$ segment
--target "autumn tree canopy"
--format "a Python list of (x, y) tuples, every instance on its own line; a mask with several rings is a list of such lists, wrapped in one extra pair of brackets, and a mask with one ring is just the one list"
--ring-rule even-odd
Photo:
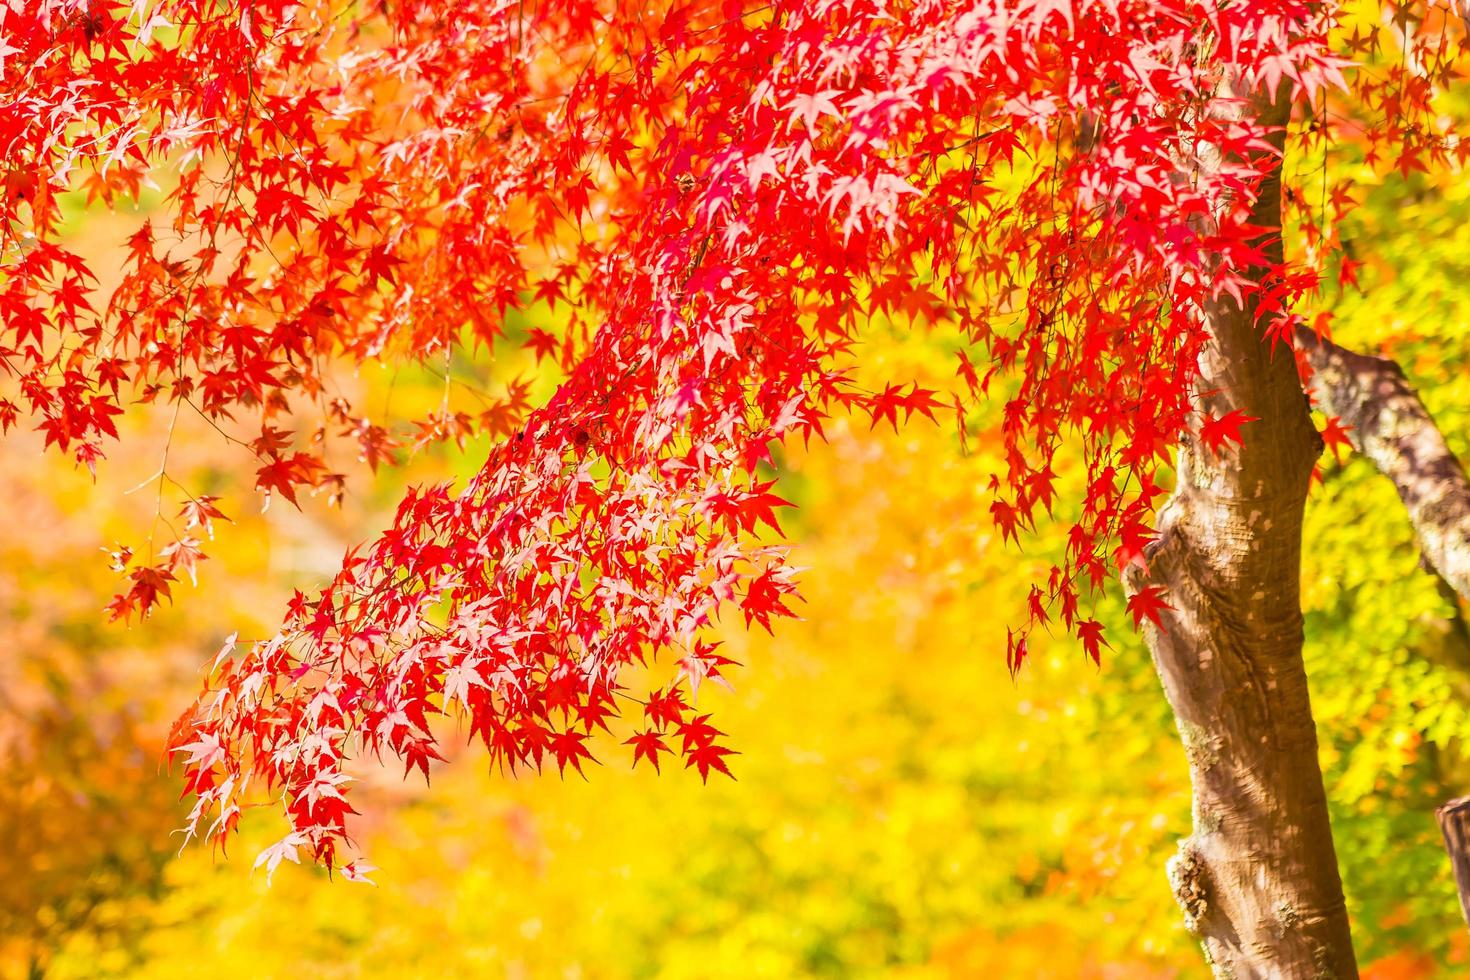
[[(344, 870), (350, 758), (395, 756), (425, 773), (437, 752), (430, 716), (459, 714), (501, 767), (583, 768), (589, 733), (619, 713), (638, 719), (631, 758), (726, 773), (729, 748), (693, 695), (729, 665), (704, 630), (720, 614), (765, 627), (792, 611), (795, 580), (782, 548), (769, 463), (781, 442), (822, 436), (824, 418), (853, 411), (895, 426), (916, 414), (946, 419), (964, 440), (982, 402), (1005, 404), (990, 514), (1002, 535), (1016, 540), (1052, 514), (1063, 468), (1084, 473), (1062, 556), (1015, 615), (1008, 663), (1020, 668), (1032, 629), (1062, 627), (1096, 660), (1106, 641), (1092, 605), (1123, 568), (1140, 567), (1176, 443), (1226, 459), (1255, 418), (1239, 410), (1213, 415), (1192, 399), (1213, 308), (1248, 304), (1267, 343), (1288, 356), (1323, 284), (1354, 280), (1332, 220), (1353, 205), (1350, 187), (1285, 194), (1306, 246), (1273, 260), (1251, 215), (1264, 178), (1279, 168), (1282, 124), (1241, 110), (1252, 91), (1294, 101), (1294, 147), (1352, 141), (1411, 170), (1464, 158), (1430, 104), (1454, 66), (1463, 27), (1445, 7), (1391, 7), (1386, 28), (1346, 30), (1352, 11), (1288, 0), (1219, 5), (1181, 0), (716, 3), (282, 2), (52, 0), (0, 7), (0, 142), (5, 158), (0, 237), (0, 425), (41, 428), (48, 446), (94, 468), (116, 451), (114, 418), (141, 401), (216, 423), (221, 459), (252, 470), (265, 503), (345, 490), (349, 455), (375, 468), (408, 448), (490, 432), (499, 442), (466, 486), (421, 486), (403, 499), (391, 528), (350, 553), (334, 580), (291, 601), (275, 637), (221, 653), (175, 740), (195, 802), (190, 832), (224, 841), (248, 800), (277, 799), (289, 826), (267, 863), (308, 853)], [(529, 346), (556, 394), (538, 404), (525, 378), (470, 413), (449, 408), (398, 427), (341, 397), (334, 373), (371, 361), (415, 360), (447, 370), (455, 349)], [(172, 483), (165, 460), (158, 477), (172, 539), (114, 556), (126, 583), (109, 608), (115, 618), (145, 617), (198, 562), (222, 508), (202, 489)], [(932, 330), (956, 332), (956, 384), (942, 393), (896, 375), (873, 387), (853, 377), (871, 329)], [(159, 192), (169, 217), (140, 221), (120, 270), (92, 266), (66, 244), (69, 216)], [(657, 658), (678, 669), (653, 690), (623, 687), (621, 669)], [(1148, 583), (1128, 599), (1134, 622), (1158, 621), (1170, 598)], [(1412, 59), (1380, 48), (1400, 33)]]

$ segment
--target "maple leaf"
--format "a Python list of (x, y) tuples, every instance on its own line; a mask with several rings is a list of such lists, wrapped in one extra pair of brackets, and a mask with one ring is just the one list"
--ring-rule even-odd
[(398, 440), (392, 437), (384, 426), (369, 424), (365, 419), (359, 421), (351, 431), (357, 437), (361, 450), (359, 460), (368, 463), (370, 470), (376, 474), (379, 465), (385, 461), (391, 464), (395, 462), (393, 451), (399, 444)]
[(1235, 409), (1220, 418), (1207, 417), (1199, 429), (1199, 437), (1204, 447), (1212, 453), (1217, 454), (1232, 443), (1238, 446), (1244, 444), (1239, 430), (1244, 423), (1259, 421), (1259, 417), (1247, 416), (1242, 409)]
[(120, 544), (115, 550), (105, 548), (101, 549), (109, 555), (109, 567), (114, 572), (120, 573), (126, 570), (127, 565), (131, 562), (133, 555), (132, 548)]
[(1001, 532), (1002, 540), (1016, 540), (1018, 528), (1021, 522), (1016, 508), (1004, 501), (997, 499), (990, 504), (990, 511), (994, 524)]
[(363, 883), (376, 886), (376, 883), (366, 876), (377, 869), (376, 866), (360, 859), (344, 864), (340, 870), (345, 880), (358, 883)]
[(1145, 618), (1153, 622), (1156, 627), (1163, 629), (1160, 611), (1175, 608), (1162, 600), (1166, 590), (1161, 586), (1148, 585), (1142, 587), (1128, 597), (1127, 608), (1133, 619), (1135, 628), (1139, 628)]
[(545, 356), (555, 360), (555, 354), (560, 342), (552, 333), (540, 328), (531, 328), (527, 334), (526, 346), (533, 350), (538, 364)]
[(679, 688), (672, 687), (660, 692), (655, 692), (650, 695), (645, 706), (645, 716), (661, 731), (670, 725), (678, 725), (682, 720), (683, 713), (689, 709)]
[(559, 772), (563, 773), (569, 763), (578, 773), (585, 776), (581, 767), (581, 759), (592, 759), (590, 751), (584, 743), (590, 737), (584, 733), (567, 731), (554, 734), (551, 738), (549, 748), (557, 762)]
[(634, 767), (640, 759), (645, 758), (652, 764), (656, 771), (659, 770), (658, 752), (672, 752), (663, 741), (663, 736), (653, 731), (647, 731), (634, 735), (622, 744), (634, 745)]
[(214, 505), (218, 498), (210, 495), (203, 495), (189, 499), (180, 509), (180, 516), (184, 518), (186, 530), (201, 526), (209, 538), (213, 538), (213, 520), (217, 519), (232, 523), (230, 519)]
[(128, 619), (133, 611), (137, 611), (142, 618), (146, 618), (162, 598), (172, 600), (170, 583), (176, 579), (168, 567), (156, 566), (138, 566), (128, 573), (132, 583), (125, 594), (114, 597), (107, 606), (111, 620)]
[(681, 752), (687, 756), (693, 748), (708, 746), (714, 743), (715, 739), (724, 733), (715, 728), (709, 721), (710, 715), (705, 713), (686, 722), (681, 722), (678, 727), (678, 733), (681, 739)]
[(181, 571), (189, 576), (191, 584), (197, 585), (197, 562), (209, 559), (201, 550), (201, 542), (189, 535), (168, 544), (160, 551), (159, 556), (166, 564), (171, 573)]
[(296, 864), (300, 864), (299, 848), (309, 842), (305, 833), (293, 832), (278, 842), (262, 850), (256, 859), (253, 868), (258, 869), (264, 864), (267, 874), (267, 883), (271, 881), (276, 870), (283, 860)]
[(737, 754), (734, 750), (712, 744), (697, 746), (687, 754), (686, 768), (695, 767), (701, 776), (702, 781), (707, 782), (709, 773), (712, 769), (734, 779), (733, 775), (722, 757)]
[(785, 605), (784, 597), (792, 593), (795, 589), (779, 569), (768, 568), (747, 583), (746, 593), (741, 605), (747, 624), (758, 622), (771, 633), (771, 617), (778, 615), (790, 616), (793, 612)]
[(809, 130), (813, 129), (817, 120), (823, 116), (839, 117), (841, 113), (832, 97), (841, 94), (839, 90), (829, 89), (794, 95), (783, 107), (792, 111), (792, 119), (801, 121), (804, 127)]
[(1340, 463), (1342, 459), (1341, 453), (1345, 450), (1350, 453), (1353, 449), (1353, 445), (1348, 433), (1352, 427), (1343, 425), (1338, 416), (1333, 416), (1326, 419), (1324, 426), (1320, 431), (1325, 447), (1332, 451), (1335, 459)]
[[(538, 283), (535, 288), (535, 296), (537, 300), (545, 302), (550, 310), (554, 310), (557, 301), (564, 298), (562, 282), (556, 278), (548, 278)], [(546, 333), (538, 328), (534, 328), (533, 333)]]
[(1085, 652), (1095, 665), (1100, 665), (1100, 648), (1108, 646), (1103, 636), (1103, 624), (1095, 620), (1086, 620), (1078, 623), (1075, 630), (1077, 636), (1082, 643)]
[(300, 485), (314, 483), (316, 474), (324, 468), (320, 460), (305, 453), (297, 452), (287, 456), (273, 458), (256, 471), (256, 488), (266, 492), (266, 506), (268, 506), (271, 494), (277, 491), (294, 506), (299, 507), (295, 489)]

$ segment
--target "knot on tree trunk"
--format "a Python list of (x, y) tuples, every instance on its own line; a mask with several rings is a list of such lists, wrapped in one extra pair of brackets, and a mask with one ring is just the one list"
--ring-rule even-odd
[(1177, 853), (1167, 861), (1167, 873), (1173, 894), (1184, 914), (1184, 925), (1191, 934), (1197, 935), (1202, 931), (1201, 924), (1209, 909), (1207, 882), (1207, 868), (1194, 849), (1192, 837), (1179, 840)]

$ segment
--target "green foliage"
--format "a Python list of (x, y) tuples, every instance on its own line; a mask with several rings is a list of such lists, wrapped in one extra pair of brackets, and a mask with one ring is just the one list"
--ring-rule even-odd
[[(1323, 483), (1309, 502), (1303, 572), (1308, 664), (1344, 884), (1356, 919), (1360, 954), (1366, 961), (1397, 946), (1412, 946), (1441, 959), (1463, 932), (1449, 867), (1432, 811), (1435, 806), (1470, 789), (1466, 747), (1470, 731), (1470, 639), (1462, 605), (1422, 562), (1408, 520), (1391, 484), (1361, 457), (1339, 464), (1324, 460)], [(1382, 352), (1399, 360), (1460, 459), (1470, 459), (1470, 381), (1464, 337), (1470, 314), (1470, 190), (1461, 179), (1377, 179), (1362, 166), (1348, 170), (1363, 199), (1341, 231), (1349, 253), (1365, 264), (1357, 273), (1361, 289), (1345, 288), (1332, 301), (1334, 339), (1356, 349)]]

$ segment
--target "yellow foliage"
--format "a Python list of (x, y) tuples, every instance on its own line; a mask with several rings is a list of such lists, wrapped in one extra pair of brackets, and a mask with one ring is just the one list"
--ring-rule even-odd
[[(629, 771), (610, 743), (590, 780), (491, 775), (481, 754), (468, 749), (434, 772), (432, 793), (389, 772), (364, 772), (363, 809), (378, 816), (357, 826), (380, 887), (325, 882), (317, 872), (285, 867), (271, 884), (248, 870), (253, 848), (266, 843), (250, 826), (229, 862), (193, 849), (168, 866), (166, 895), (150, 912), (136, 973), (157, 978), (197, 976), (202, 961), (224, 976), (794, 977), (801, 976), (1168, 976), (1191, 969), (1197, 954), (1177, 923), (1159, 868), (1188, 808), (1183, 763), (1159, 719), (1158, 694), (1145, 683), (1133, 707), (1102, 697), (1111, 686), (1136, 684), (1137, 662), (1113, 679), (1068, 647), (1038, 651), (1035, 666), (1013, 682), (1004, 666), (1004, 625), (1024, 600), (1026, 558), (1001, 547), (982, 518), (979, 464), (956, 453), (952, 434), (926, 425), (887, 435), (862, 433), (839, 419), (828, 446), (790, 452), (785, 480), (804, 506), (796, 520), (805, 585), (804, 620), (770, 637), (727, 623), (734, 693), (706, 683), (698, 695), (733, 736), (737, 781), (699, 782), (692, 772)], [(96, 947), (76, 942), (54, 965), (55, 977), (92, 975)], [(1120, 636), (1122, 664), (1143, 653)]]

